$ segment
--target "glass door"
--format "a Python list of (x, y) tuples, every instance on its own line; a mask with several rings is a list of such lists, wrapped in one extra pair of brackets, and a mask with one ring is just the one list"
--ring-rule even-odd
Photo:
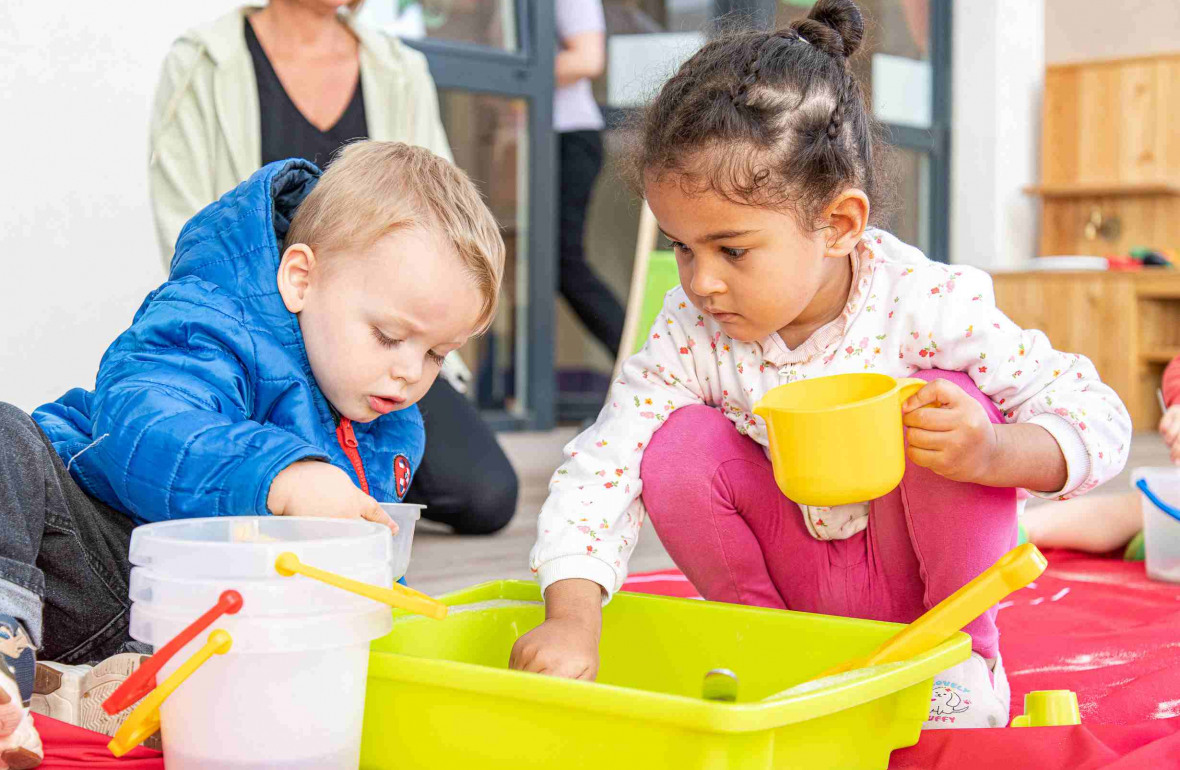
[(541, 429), (553, 426), (555, 413), (554, 338), (556, 211), (556, 143), (552, 125), (553, 72), (555, 37), (553, 0), (370, 0), (362, 7), (362, 19), (395, 33), (426, 56), (439, 93), (440, 111), (456, 163), (477, 183), (500, 224), (508, 252), (500, 309), (490, 331), (460, 351), (472, 374), (476, 402), (494, 428)]

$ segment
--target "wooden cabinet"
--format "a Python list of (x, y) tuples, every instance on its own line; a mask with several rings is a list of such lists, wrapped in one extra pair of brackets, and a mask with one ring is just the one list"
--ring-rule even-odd
[(997, 304), (1018, 326), (1044, 331), (1056, 349), (1083, 354), (1093, 361), (1102, 379), (1116, 391), (1127, 406), (1136, 430), (1153, 430), (1161, 416), (1156, 394), (1163, 368), (1180, 352), (1180, 270), (1153, 269), (1135, 273), (1115, 272), (1014, 272), (993, 274)]
[(1175, 110), (1180, 101), (1180, 54), (1047, 67), (1044, 99), (1041, 184), (1028, 191), (1042, 198), (1041, 256), (1084, 254), (1123, 254), (1132, 246), (1180, 247), (1180, 121)]

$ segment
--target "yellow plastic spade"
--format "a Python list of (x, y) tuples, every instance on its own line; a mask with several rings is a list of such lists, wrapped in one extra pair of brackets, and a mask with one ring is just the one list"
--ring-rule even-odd
[(1016, 590), (1024, 587), (1041, 575), (1047, 566), (1047, 561), (1041, 552), (1032, 543), (1025, 543), (1010, 551), (977, 577), (911, 623), (869, 655), (847, 661), (822, 673), (817, 678), (843, 673), (854, 669), (906, 660), (934, 648)]
[(394, 607), (435, 619), (445, 618), (448, 609), (446, 605), (431, 597), (402, 585), (396, 584), (391, 588), (377, 586), (350, 579), (303, 563), (294, 553), (284, 552), (276, 559), (275, 568), (279, 575), (286, 577), (298, 574)]

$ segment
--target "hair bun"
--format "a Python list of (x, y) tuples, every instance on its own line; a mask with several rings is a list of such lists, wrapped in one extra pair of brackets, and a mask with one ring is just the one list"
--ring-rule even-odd
[(790, 25), (792, 29), (814, 46), (833, 56), (851, 57), (859, 47), (863, 39), (865, 27), (863, 16), (857, 5), (851, 0), (818, 0), (806, 18)]

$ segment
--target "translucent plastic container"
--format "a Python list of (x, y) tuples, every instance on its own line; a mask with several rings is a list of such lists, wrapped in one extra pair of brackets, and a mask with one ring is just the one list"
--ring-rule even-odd
[(1180, 583), (1180, 517), (1180, 480), (1180, 468), (1139, 468), (1132, 473), (1132, 483), (1141, 493), (1143, 515), (1146, 571), (1150, 578), (1163, 581)]
[[(231, 587), (240, 593), (243, 599), (240, 617), (301, 615), (315, 611), (334, 612), (350, 610), (372, 610), (386, 605), (357, 595), (343, 592), (334, 587), (298, 576), (278, 579), (214, 578), (183, 578), (154, 571), (149, 568), (136, 568), (132, 570), (129, 595), (134, 604), (184, 615), (191, 618), (198, 616), (217, 602), (221, 592)], [(370, 563), (339, 572), (342, 576), (374, 585), (388, 586), (393, 584), (393, 572), (389, 563)]]
[(168, 770), (222, 768), (238, 770), (305, 770), (358, 766), (370, 641), (389, 633), (393, 621), (389, 607), (301, 576), (281, 577), (273, 566), (280, 553), (291, 552), (307, 565), (387, 588), (394, 582), (394, 542), (388, 527), (368, 521), (270, 517), (228, 517), (156, 523), (135, 529), (131, 543), (131, 636), (157, 648), (167, 643), (213, 605), (222, 591), (233, 588), (243, 596), (239, 613), (223, 616), (170, 659), (156, 679), (161, 683), (203, 646), (215, 628), (232, 636), (231, 649), (206, 661), (162, 703), (160, 714)]
[(278, 576), (273, 564), (280, 553), (291, 551), (303, 561), (323, 569), (344, 574), (359, 565), (392, 563), (394, 553), (393, 540), (389, 528), (369, 521), (321, 518), (259, 516), (189, 519), (156, 523), (137, 528), (132, 532), (129, 554), (131, 564), (138, 567), (151, 567), (153, 572), (187, 578), (203, 577), (224, 578), (272, 578)]
[(416, 524), (421, 516), (421, 512), (426, 506), (402, 503), (380, 503), (381, 507), (398, 524), (399, 530), (393, 539), (393, 545), (392, 566), (395, 580), (404, 576), (408, 569)]
[[(359, 614), (254, 618), (224, 617), (214, 624), (232, 635), (234, 644), (227, 654), (214, 656), (186, 681), (162, 704), (160, 712), (167, 770), (325, 770), (358, 767), (370, 642), (390, 631), (391, 615), (387, 608)], [(191, 616), (157, 615), (133, 604), (131, 628), (132, 637), (159, 647), (192, 621)], [(161, 682), (203, 645), (208, 634), (202, 634), (170, 660), (158, 676)]]

